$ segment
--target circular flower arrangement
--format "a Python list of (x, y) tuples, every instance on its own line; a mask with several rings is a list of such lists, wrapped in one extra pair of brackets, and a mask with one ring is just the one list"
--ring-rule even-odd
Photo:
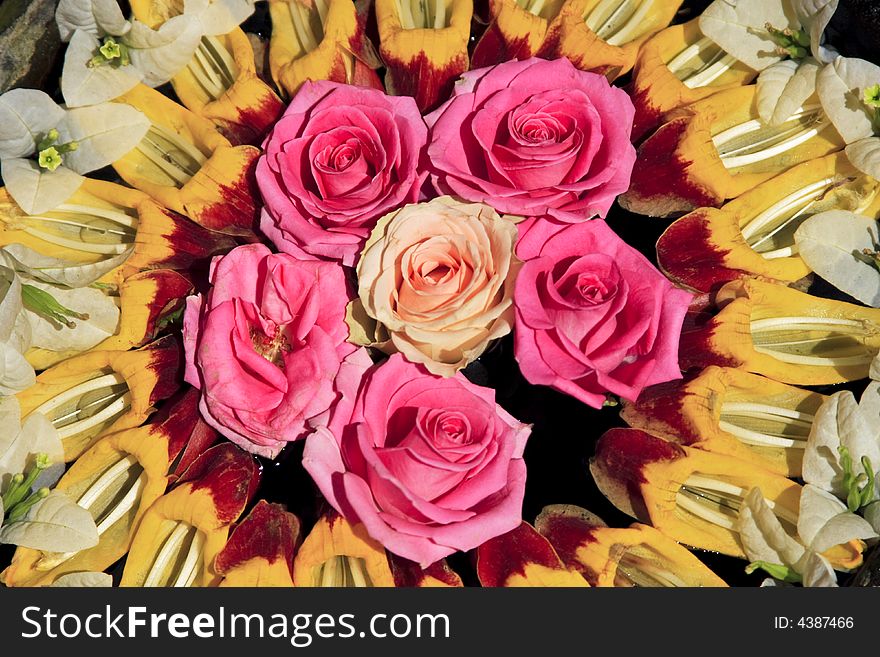
[(857, 23), (880, 29), (880, 13), (859, 0), (618, 0), (494, 1), (206, 0), (188, 2), (60, 0), (55, 17), (63, 49), (61, 83), (0, 94), (0, 400), (0, 578), (5, 586), (423, 586), (718, 586), (784, 582), (818, 587), (870, 581), (880, 520), (880, 70), (870, 43), (851, 34)]

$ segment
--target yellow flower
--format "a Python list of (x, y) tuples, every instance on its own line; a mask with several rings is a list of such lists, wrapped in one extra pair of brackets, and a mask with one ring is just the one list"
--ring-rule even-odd
[(140, 425), (155, 409), (156, 403), (171, 396), (177, 390), (182, 354), (177, 342), (170, 336), (134, 351), (91, 351), (68, 359), (42, 372), (34, 385), (18, 395), (23, 417), (35, 411), (45, 415), (58, 430), (65, 450), (65, 461), (73, 461), (102, 435)]
[(796, 229), (808, 216), (830, 210), (847, 210), (873, 217), (880, 212), (880, 183), (855, 169), (842, 152), (800, 164), (746, 192), (721, 208), (701, 208), (673, 222), (657, 242), (658, 262), (664, 273), (679, 284), (701, 291), (710, 291), (728, 280), (753, 276), (785, 282), (794, 282), (808, 275), (810, 270), (798, 254), (793, 235)]
[(354, 587), (394, 587), (394, 580), (384, 548), (367, 534), (362, 524), (354, 526), (335, 512), (330, 512), (319, 519), (299, 549), (294, 564), (294, 584), (298, 587), (327, 587), (331, 586)]
[(209, 230), (245, 237), (252, 237), (259, 213), (257, 200), (259, 196), (255, 178), (255, 168), (260, 152), (256, 147), (246, 145), (232, 146), (210, 121), (193, 113), (157, 91), (140, 84), (116, 100), (135, 107), (145, 114), (153, 124), (139, 145), (112, 165), (127, 183), (149, 195), (165, 207), (185, 215)]
[(260, 499), (249, 514), (236, 526), (225, 545), (215, 560), (215, 569), (223, 578), (219, 585), (223, 587), (293, 587), (293, 559), (300, 540), (300, 523), (296, 516), (286, 511), (282, 505), (269, 503)]
[(544, 508), (536, 519), (535, 528), (549, 540), (568, 567), (581, 573), (593, 587), (727, 587), (725, 583), (686, 548), (648, 525), (635, 523), (626, 528), (609, 528), (601, 519), (582, 508), (570, 505), (551, 505)]
[[(239, 27), (226, 34), (215, 36), (203, 36), (194, 56), (188, 65), (170, 81), (182, 104), (195, 113), (213, 122), (233, 145), (248, 144), (258, 145), (285, 108), (281, 100), (257, 75), (253, 49), (246, 35)], [(170, 18), (182, 12), (182, 3), (158, 3), (152, 0), (131, 0), (133, 16), (155, 30)]]
[(75, 461), (57, 484), (57, 490), (63, 491), (92, 513), (98, 526), (99, 542), (95, 547), (74, 553), (47, 553), (32, 549), (18, 548), (5, 574), (7, 586), (37, 586), (51, 583), (61, 576), (72, 572), (105, 570), (125, 555), (142, 518), (147, 510), (166, 490), (169, 469), (200, 423), (198, 411), (198, 392), (191, 391), (150, 424), (122, 430), (102, 438)]
[(641, 140), (661, 124), (664, 114), (676, 108), (693, 103), (720, 91), (748, 84), (758, 73), (729, 55), (713, 42), (703, 36), (696, 18), (683, 24), (670, 26), (648, 39), (640, 49), (632, 72), (631, 97), (636, 110), (632, 134), (633, 141)]
[(787, 478), (736, 458), (677, 445), (635, 429), (611, 429), (601, 437), (590, 465), (591, 472), (600, 490), (617, 508), (675, 540), (690, 546), (741, 558), (746, 557), (734, 527), (742, 500), (751, 488), (759, 486), (776, 514), (796, 526), (800, 492), (800, 486)]
[(269, 51), (269, 64), (272, 77), (276, 85), (291, 98), (306, 80), (323, 80), (382, 88), (374, 70), (380, 64), (364, 32), (368, 2), (354, 3), (350, 0), (268, 0), (272, 27)]
[(175, 586), (194, 587), (217, 586), (221, 578), (215, 567), (214, 560), (226, 544), (231, 524), (236, 521), (255, 492), (259, 479), (259, 468), (253, 457), (231, 443), (222, 443), (203, 453), (188, 470), (184, 478), (169, 492), (155, 501), (145, 513), (134, 536), (120, 583), (124, 587), (166, 587)]
[(376, 0), (376, 12), (380, 41), (380, 54), (386, 66), (386, 87), (391, 94), (413, 96), (421, 112), (431, 111), (450, 95), (454, 81), (468, 69), (468, 46), (473, 8), (473, 0), (438, 0), (426, 3), (419, 0)]
[(782, 285), (750, 279), (730, 282), (721, 288), (715, 298), (720, 311), (694, 329), (683, 331), (679, 359), (684, 370), (715, 365), (737, 368), (795, 385), (823, 385), (857, 380), (867, 376), (871, 362), (880, 349), (880, 310), (812, 296)]
[(630, 71), (641, 46), (647, 39), (670, 23), (681, 5), (681, 0), (523, 0), (489, 0), (490, 24), (474, 51), (473, 68), (488, 66), (514, 59), (525, 59), (535, 56), (551, 59), (566, 57), (578, 68), (603, 74), (613, 80)]
[(482, 586), (487, 587), (589, 587), (587, 580), (575, 570), (569, 570), (548, 540), (526, 522), (522, 522), (517, 528), (490, 540), (478, 547), (476, 551), (476, 565), (477, 575)]
[(124, 277), (144, 269), (158, 268), (187, 269), (193, 262), (233, 248), (236, 243), (229, 237), (203, 228), (186, 218), (159, 205), (143, 192), (106, 181), (86, 179), (80, 188), (61, 206), (37, 216), (26, 215), (11, 198), (4, 188), (0, 188), (0, 246), (20, 243), (42, 254), (79, 264), (93, 264), (131, 251), (121, 270)]
[(807, 104), (779, 126), (765, 126), (758, 117), (755, 84), (726, 90), (668, 113), (662, 126), (640, 145), (630, 188), (619, 200), (629, 211), (652, 216), (666, 216), (678, 212), (686, 212), (702, 206), (717, 206), (727, 199), (732, 199), (798, 164), (842, 150), (845, 144), (818, 104)]
[(301, 546), (294, 561), (293, 574), (294, 586), (302, 587), (462, 587), (461, 578), (450, 569), (444, 560), (440, 560), (426, 569), (422, 569), (415, 563), (387, 552), (382, 546), (368, 535), (362, 524), (353, 525), (332, 509), (318, 520)]
[(825, 395), (784, 384), (736, 369), (710, 366), (693, 377), (646, 389), (635, 403), (625, 402), (620, 415), (629, 426), (646, 431), (670, 441), (703, 450), (736, 457), (786, 476), (800, 476), (805, 447), (816, 412), (825, 399)]

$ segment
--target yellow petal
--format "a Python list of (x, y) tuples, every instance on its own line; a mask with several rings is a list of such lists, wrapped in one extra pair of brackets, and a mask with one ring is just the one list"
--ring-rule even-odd
[(36, 217), (25, 215), (9, 196), (4, 188), (0, 188), (0, 247), (18, 242), (44, 255), (80, 264), (93, 264), (132, 249), (119, 273), (124, 277), (144, 269), (163, 268), (187, 269), (197, 260), (230, 250), (236, 244), (230, 237), (205, 229), (183, 216), (163, 207), (143, 192), (102, 180), (85, 179), (78, 191), (60, 207)]
[(652, 216), (666, 216), (678, 212), (686, 212), (702, 206), (717, 206), (727, 199), (732, 199), (798, 164), (842, 150), (844, 143), (822, 112), (818, 104), (811, 101), (805, 105), (804, 112), (773, 128), (762, 126), (757, 111), (755, 84), (720, 92), (666, 114), (665, 123), (639, 147), (629, 191), (620, 197), (621, 204), (631, 211)]
[(64, 574), (82, 571), (105, 571), (127, 553), (141, 520), (149, 507), (165, 492), (169, 467), (198, 422), (197, 395), (190, 395), (172, 408), (166, 417), (144, 426), (122, 430), (102, 438), (73, 463), (56, 486), (93, 512), (100, 533), (98, 546), (70, 555), (44, 552), (25, 548), (18, 548), (5, 574), (7, 586), (37, 586), (51, 583)]
[(147, 115), (153, 125), (140, 145), (113, 164), (120, 176), (132, 186), (145, 192), (165, 207), (188, 217), (206, 228), (232, 235), (252, 237), (258, 215), (255, 170), (259, 149), (248, 145), (232, 146), (210, 121), (197, 115), (158, 92), (143, 85), (139, 85), (116, 100), (132, 105)]
[(582, 575), (575, 571), (568, 569), (547, 539), (526, 522), (522, 522), (517, 528), (490, 540), (478, 547), (476, 551), (476, 569), (481, 585), (485, 587), (588, 587), (589, 585)]
[[(293, 584), (298, 587), (324, 587), (331, 581), (334, 586), (355, 586), (394, 587), (394, 580), (384, 548), (369, 536), (362, 525), (354, 526), (333, 511), (319, 519), (299, 549), (294, 564)], [(350, 573), (357, 575), (357, 583), (352, 583)], [(340, 572), (345, 571), (344, 575), (333, 571), (338, 567)], [(340, 558), (345, 559), (347, 563), (341, 563)]]
[(488, 66), (513, 59), (523, 59), (534, 56), (550, 59), (566, 57), (578, 68), (606, 75), (612, 80), (630, 71), (641, 46), (649, 38), (671, 22), (681, 4), (682, 0), (643, 0), (637, 3), (601, 0), (530, 0), (523, 5), (512, 0), (490, 0), (490, 17), (492, 21), (475, 49), (474, 67)]
[(727, 587), (725, 583), (687, 549), (650, 526), (636, 523), (627, 528), (612, 528), (586, 510), (572, 505), (551, 505), (544, 508), (537, 518), (535, 526), (553, 545), (566, 565), (582, 574), (592, 586), (607, 587), (630, 587), (634, 586), (663, 587)]
[(459, 575), (451, 569), (445, 559), (441, 559), (424, 570), (416, 563), (398, 556), (386, 551), (388, 562), (394, 577), (395, 587), (418, 587), (435, 588), (462, 587), (463, 583)]
[(136, 351), (92, 351), (66, 360), (42, 372), (33, 386), (18, 395), (23, 417), (34, 411), (44, 414), (59, 428), (65, 452), (65, 461), (72, 461), (103, 435), (140, 425), (154, 410), (158, 402), (171, 396), (177, 389), (181, 355), (177, 342), (170, 336)]
[(286, 511), (282, 505), (268, 503), (261, 499), (244, 520), (236, 526), (223, 549), (215, 560), (215, 569), (223, 577), (220, 587), (293, 587), (293, 558), (300, 539), (300, 525), (297, 517)]
[[(735, 526), (739, 506), (749, 490), (758, 486), (778, 516), (788, 518), (792, 527), (796, 526), (801, 488), (798, 484), (783, 476), (736, 458), (673, 444), (636, 429), (611, 429), (600, 438), (590, 468), (599, 489), (620, 510), (655, 528), (670, 538), (690, 546), (741, 558), (745, 557)], [(708, 498), (719, 498), (733, 500), (716, 504)]]
[(683, 331), (679, 358), (684, 369), (714, 365), (737, 368), (795, 385), (823, 385), (857, 380), (867, 376), (871, 362), (880, 349), (880, 310), (812, 296), (782, 285), (750, 279), (727, 283), (717, 294), (717, 304), (722, 310), (695, 329)]
[(667, 440), (694, 448), (735, 457), (786, 476), (800, 477), (805, 446), (815, 413), (825, 399), (825, 395), (784, 384), (736, 369), (710, 366), (694, 377), (646, 389), (635, 403), (626, 402), (620, 415), (629, 426), (650, 432)]
[(668, 27), (648, 39), (640, 48), (632, 73), (630, 92), (635, 108), (632, 139), (638, 141), (649, 134), (660, 125), (664, 114), (676, 108), (690, 104), (724, 90), (749, 84), (758, 74), (740, 61), (726, 59), (720, 48), (703, 36), (699, 28), (697, 17), (685, 23)]
[(448, 98), (455, 80), (468, 69), (468, 46), (473, 8), (473, 0), (440, 0), (429, 4), (437, 16), (429, 25), (427, 18), (422, 16), (413, 23), (411, 13), (411, 7), (407, 6), (407, 16), (402, 18), (400, 11), (404, 5), (397, 0), (376, 0), (376, 12), (380, 41), (380, 54), (386, 66), (386, 86), (390, 94), (413, 96), (419, 109), (424, 112), (429, 111)]
[(355, 54), (360, 52), (364, 46), (363, 25), (359, 23), (356, 5), (349, 0), (327, 0), (327, 13), (322, 19), (316, 4), (297, 0), (269, 0), (269, 6), (272, 28), (269, 50), (269, 62), (271, 75), (277, 86), (291, 98), (306, 80), (328, 80), (341, 83), (352, 82), (357, 62)]
[(711, 291), (728, 280), (753, 276), (785, 282), (794, 282), (808, 275), (811, 271), (798, 255), (793, 235), (798, 226), (807, 218), (817, 213), (838, 209), (874, 216), (880, 208), (880, 183), (855, 169), (842, 151), (801, 164), (743, 194), (719, 209), (701, 208), (675, 221), (663, 234), (657, 244), (658, 262), (663, 272), (678, 283), (702, 291)]
[(178, 484), (169, 492), (155, 501), (145, 513), (132, 542), (120, 583), (122, 587), (217, 586), (221, 580), (213, 562), (226, 543), (231, 525), (239, 516), (256, 489), (260, 477), (257, 463), (250, 455), (230, 443), (222, 443), (205, 452), (188, 470), (193, 479)]
[(77, 191), (59, 207), (38, 216), (27, 215), (11, 198), (4, 188), (0, 188), (0, 246), (19, 243), (41, 254), (79, 264), (91, 264), (122, 254), (133, 243), (140, 218), (137, 208), (147, 197), (139, 191), (104, 181), (86, 179)]

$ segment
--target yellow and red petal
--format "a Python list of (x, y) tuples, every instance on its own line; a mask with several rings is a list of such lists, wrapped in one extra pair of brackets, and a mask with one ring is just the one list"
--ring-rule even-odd
[[(243, 237), (253, 236), (259, 213), (255, 169), (260, 150), (249, 145), (232, 146), (210, 121), (199, 116), (160, 93), (143, 85), (139, 85), (116, 100), (133, 106), (145, 114), (153, 125), (140, 145), (112, 164), (127, 183), (145, 192), (165, 207), (186, 216), (210, 230)], [(171, 163), (163, 162), (169, 137), (175, 140), (175, 157), (187, 162), (187, 167), (166, 169)], [(159, 146), (150, 146), (151, 140)]]
[[(159, 268), (186, 269), (194, 262), (231, 249), (236, 244), (229, 236), (206, 230), (185, 217), (163, 207), (141, 191), (106, 181), (87, 178), (73, 196), (60, 208), (45, 213), (40, 217), (28, 217), (11, 199), (4, 188), (0, 188), (0, 247), (18, 242), (42, 254), (79, 264), (91, 264), (122, 253), (128, 248), (133, 247), (121, 270), (123, 277), (144, 269)], [(41, 217), (61, 219), (67, 214), (67, 208), (76, 208), (75, 221), (95, 227), (74, 233), (68, 224), (58, 224), (57, 231)], [(125, 218), (127, 225), (123, 226), (115, 222), (115, 218)]]
[(545, 5), (537, 15), (529, 11), (514, 0), (488, 0), (489, 24), (474, 49), (472, 60), (472, 68), (480, 68), (494, 65), (511, 60), (524, 60), (536, 55), (548, 40), (555, 41), (562, 23), (562, 8), (567, 4), (583, 4), (562, 0), (556, 0)]
[[(683, 81), (694, 76), (689, 70), (679, 69), (676, 58), (683, 56), (688, 48), (696, 48), (698, 52), (693, 59), (704, 64), (693, 72), (705, 70), (705, 64), (712, 62), (720, 48), (710, 42), (701, 49), (697, 46), (705, 40), (698, 26), (699, 19), (695, 18), (685, 23), (668, 27), (648, 39), (640, 49), (632, 73), (632, 79), (629, 90), (635, 109), (632, 136), (633, 141), (637, 142), (660, 126), (664, 115), (673, 109), (693, 103), (724, 90), (746, 85), (756, 77), (758, 73), (737, 60), (716, 76), (711, 76), (697, 86), (691, 86)], [(669, 66), (674, 63), (677, 67), (674, 72)], [(688, 66), (688, 62), (681, 62), (682, 67)]]
[[(619, 25), (608, 22), (609, 15), (600, 6), (602, 0), (552, 0), (546, 3), (529, 2), (524, 6), (512, 0), (490, 0), (489, 9), (490, 23), (474, 50), (473, 68), (493, 65), (513, 59), (524, 59), (535, 56), (551, 59), (566, 57), (579, 69), (604, 74), (612, 80), (630, 71), (642, 44), (652, 36), (671, 22), (681, 4), (681, 0), (664, 0), (642, 3)], [(590, 28), (591, 24), (599, 33)]]
[(455, 80), (468, 69), (468, 46), (473, 8), (473, 0), (445, 0), (441, 3), (446, 15), (441, 27), (407, 26), (400, 14), (401, 4), (396, 0), (376, 0), (375, 6), (380, 42), (380, 54), (386, 66), (386, 87), (391, 94), (413, 96), (420, 111), (425, 112), (432, 110), (450, 95)]
[(779, 284), (749, 279), (729, 282), (718, 291), (716, 302), (721, 309), (715, 316), (706, 315), (695, 325), (683, 331), (680, 344), (680, 364), (685, 370), (713, 365), (741, 369), (794, 385), (825, 385), (857, 380), (867, 376), (871, 362), (880, 349), (880, 310), (813, 296)]
[[(298, 587), (319, 587), (331, 585), (342, 586), (395, 587), (395, 580), (384, 548), (367, 534), (363, 525), (353, 525), (332, 510), (320, 518), (311, 530), (298, 551), (294, 564), (294, 585)], [(356, 582), (352, 581), (352, 574), (356, 575)], [(338, 568), (342, 575), (333, 572)]]
[(490, 540), (478, 547), (476, 551), (476, 565), (477, 577), (483, 587), (589, 587), (588, 581), (580, 574), (568, 568), (563, 562), (548, 540), (526, 522), (522, 522), (517, 528)]
[(259, 482), (259, 467), (253, 457), (231, 443), (223, 443), (206, 451), (187, 471), (187, 479), (153, 503), (144, 515), (133, 539), (121, 580), (121, 586), (216, 586), (221, 578), (214, 566), (215, 559), (226, 544), (231, 524), (238, 518), (253, 495)]
[[(786, 476), (800, 477), (805, 444), (815, 413), (826, 398), (823, 394), (787, 385), (737, 369), (709, 366), (693, 377), (646, 388), (635, 403), (623, 403), (621, 417), (628, 425), (682, 445), (735, 457)], [(797, 441), (785, 447), (777, 437)]]
[[(842, 150), (844, 143), (826, 119), (821, 119), (821, 108), (812, 107), (803, 117), (795, 118), (775, 128), (762, 127), (757, 111), (755, 84), (726, 90), (667, 114), (663, 125), (640, 145), (630, 188), (619, 200), (630, 211), (651, 216), (667, 216), (705, 206), (716, 206), (749, 190), (798, 164)], [(771, 134), (781, 144), (759, 150), (751, 140), (770, 138)], [(787, 130), (795, 130), (783, 140), (780, 136)]]
[[(652, 36), (669, 25), (682, 4), (682, 0), (643, 0), (626, 21), (618, 28), (605, 33), (602, 26), (606, 24), (609, 16), (602, 13), (603, 0), (573, 0), (562, 9), (563, 19), (557, 42), (547, 41), (538, 55), (547, 58), (568, 57), (577, 68), (602, 74), (613, 80), (629, 72), (634, 65), (641, 46)], [(591, 29), (591, 25), (599, 31)]]
[(675, 221), (657, 241), (658, 265), (671, 279), (682, 285), (701, 291), (714, 291), (727, 281), (751, 276), (789, 283), (797, 281), (811, 272), (797, 253), (793, 235), (800, 222), (815, 213), (831, 210), (848, 210), (874, 216), (880, 208), (877, 191), (880, 183), (854, 168), (843, 153), (834, 153), (799, 165), (761, 184), (720, 208), (701, 208)]
[(563, 561), (568, 567), (581, 573), (592, 586), (605, 587), (657, 586), (674, 587), (727, 587), (726, 583), (722, 580), (686, 548), (648, 525), (636, 523), (627, 528), (611, 528), (594, 515), (582, 508), (570, 505), (551, 505), (542, 510), (535, 522), (536, 529), (550, 541)]
[[(70, 572), (106, 570), (126, 554), (142, 517), (155, 500), (164, 494), (168, 483), (166, 475), (171, 464), (199, 421), (198, 393), (185, 395), (161, 413), (162, 417), (149, 424), (112, 433), (101, 439), (74, 462), (56, 485), (56, 489), (66, 493), (92, 511), (99, 529), (99, 541), (96, 546), (70, 555), (44, 552), (26, 548), (18, 548), (5, 574), (7, 586), (36, 586), (50, 583), (59, 577)], [(95, 496), (95, 487), (104, 485), (106, 492)], [(86, 504), (85, 496), (96, 499)]]
[(389, 565), (393, 574), (395, 587), (462, 587), (463, 583), (459, 575), (450, 568), (446, 560), (442, 559), (424, 569), (414, 562), (395, 555), (386, 551)]
[[(253, 49), (246, 35), (239, 27), (227, 34), (210, 37), (214, 46), (225, 49), (225, 53), (234, 63), (234, 80), (218, 98), (204, 88), (193, 71), (199, 65), (196, 61), (187, 66), (170, 81), (182, 104), (197, 114), (213, 122), (233, 145), (249, 144), (258, 145), (285, 108), (281, 100), (257, 75)], [(184, 7), (144, 0), (132, 0), (131, 7), (134, 17), (155, 29), (170, 18), (180, 13)], [(203, 37), (201, 48), (206, 43)]]
[[(304, 0), (269, 0), (269, 6), (272, 28), (270, 41), (269, 64), (271, 75), (276, 84), (288, 97), (292, 97), (306, 80), (328, 80), (341, 83), (354, 83), (355, 78), (362, 83), (381, 88), (377, 78), (368, 70), (378, 64), (371, 56), (372, 47), (368, 42), (364, 33), (365, 19), (363, 3), (354, 3), (349, 0), (328, 0), (327, 16), (322, 20), (316, 6)], [(310, 24), (321, 23), (321, 33), (313, 32)]]
[(223, 587), (293, 587), (293, 561), (300, 539), (300, 523), (296, 516), (289, 512), (281, 505), (259, 500), (247, 516), (235, 527), (222, 550), (215, 559), (215, 570), (223, 579), (219, 584)]
[[(178, 389), (182, 363), (182, 354), (178, 343), (173, 337), (166, 337), (135, 351), (91, 351), (68, 359), (42, 372), (34, 385), (18, 395), (23, 417), (35, 411), (42, 413), (59, 428), (65, 452), (65, 461), (73, 461), (103, 435), (141, 425), (154, 410), (158, 402), (169, 397)], [(63, 419), (79, 407), (88, 408), (90, 400), (102, 404), (72, 422)]]
[(649, 524), (670, 538), (690, 546), (741, 558), (745, 557), (735, 525), (738, 508), (715, 504), (718, 508), (703, 509), (702, 502), (693, 501), (696, 494), (711, 482), (718, 488), (737, 489), (741, 500), (753, 487), (758, 487), (774, 507), (776, 512), (796, 521), (798, 513), (801, 487), (786, 477), (737, 458), (677, 445), (636, 429), (610, 429), (599, 439), (590, 469), (599, 489), (617, 508), (644, 523)]

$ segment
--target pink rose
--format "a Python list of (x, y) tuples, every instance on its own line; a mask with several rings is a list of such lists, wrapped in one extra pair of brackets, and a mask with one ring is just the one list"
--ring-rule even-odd
[(257, 180), (265, 205), (261, 218), (261, 229), (280, 250), (297, 256), (339, 260), (351, 267), (377, 219), (389, 211), (416, 200), (425, 175), (417, 170), (421, 151), (426, 143), (427, 129), (413, 99), (407, 96), (388, 96), (377, 90), (325, 81), (305, 82), (266, 140), (257, 167)]
[[(493, 390), (473, 385), (460, 374), (447, 378), (436, 377), (396, 354), (383, 364), (369, 369), (358, 388), (345, 389), (326, 426), (320, 427), (307, 438), (302, 462), (330, 503), (350, 521), (363, 523), (368, 533), (395, 554), (417, 562), (424, 567), (456, 551), (469, 550), (520, 525), (527, 468), (521, 456), (531, 429), (496, 405)], [(356, 381), (357, 375), (343, 377), (346, 382)]]
[(199, 295), (187, 298), (183, 334), (186, 357), (185, 381), (202, 390), (200, 409), (207, 422), (235, 443), (252, 453), (274, 458), (286, 443), (302, 437), (308, 420), (326, 411), (337, 396), (336, 379), (342, 361), (357, 348), (346, 342), (348, 330), (343, 317), (349, 296), (342, 267), (334, 263), (299, 260), (286, 254), (272, 254), (265, 245), (256, 244), (238, 247), (226, 255), (213, 260), (209, 276), (213, 286), (204, 299)]
[(465, 73), (455, 87), (452, 98), (425, 118), (431, 131), (428, 155), (434, 185), (440, 193), (460, 196), (466, 200), (486, 202), (500, 212), (529, 217), (549, 215), (563, 222), (578, 222), (596, 215), (605, 216), (617, 195), (627, 191), (636, 154), (630, 138), (634, 108), (626, 92), (610, 85), (606, 77), (576, 69), (567, 59), (547, 60), (533, 58), (523, 61), (513, 61)]
[(678, 348), (682, 322), (693, 295), (672, 285), (645, 257), (622, 241), (601, 219), (572, 225), (560, 224), (535, 218), (520, 225), (521, 234), (516, 253), (526, 261), (517, 279), (514, 295), (516, 317), (515, 356), (527, 381), (550, 386), (593, 406), (602, 407), (606, 391), (634, 401), (645, 386), (680, 378)]

